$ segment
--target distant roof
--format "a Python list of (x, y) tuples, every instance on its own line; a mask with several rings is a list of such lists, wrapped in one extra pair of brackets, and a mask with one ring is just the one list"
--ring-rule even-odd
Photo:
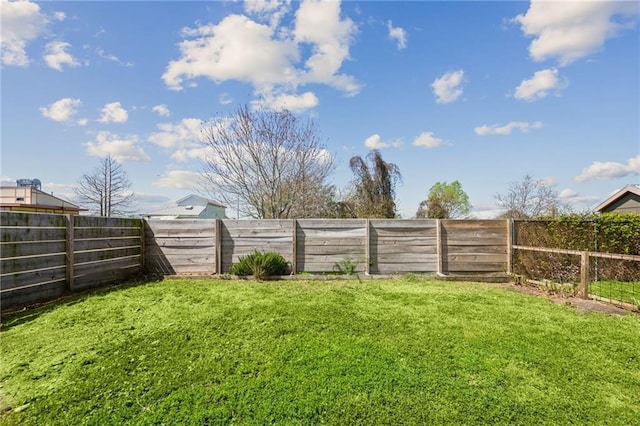
[(640, 188), (636, 185), (627, 185), (615, 193), (608, 198), (596, 207), (594, 209), (595, 212), (600, 212), (607, 208), (611, 204), (615, 202), (628, 193), (634, 194), (640, 197)]
[(178, 206), (172, 207), (154, 212), (145, 214), (145, 216), (160, 216), (183, 217), (197, 217), (206, 209), (206, 205), (204, 206)]
[(226, 208), (226, 206), (222, 204), (217, 201), (193, 194), (190, 194), (176, 201), (177, 204), (179, 205), (186, 200), (190, 198), (194, 198), (197, 199), (205, 205), (208, 203), (216, 206)]

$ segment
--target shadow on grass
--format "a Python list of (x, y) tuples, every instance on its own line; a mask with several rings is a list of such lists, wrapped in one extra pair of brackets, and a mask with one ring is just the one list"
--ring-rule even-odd
[(89, 296), (96, 295), (100, 295), (122, 290), (153, 282), (158, 282), (163, 278), (146, 276), (139, 276), (123, 282), (111, 284), (96, 288), (84, 290), (74, 293), (66, 294), (59, 297), (25, 305), (13, 307), (2, 310), (0, 318), (0, 332), (6, 331), (16, 326), (30, 322), (51, 311), (62, 305), (71, 306), (85, 301)]

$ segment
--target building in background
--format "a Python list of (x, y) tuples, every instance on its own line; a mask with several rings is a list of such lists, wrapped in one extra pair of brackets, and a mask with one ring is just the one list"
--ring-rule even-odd
[(626, 185), (625, 187), (615, 193), (596, 207), (594, 211), (598, 213), (618, 212), (623, 213), (640, 213), (640, 187), (636, 185)]
[(142, 215), (148, 219), (226, 219), (226, 206), (215, 201), (197, 195), (191, 194), (177, 201), (175, 206), (154, 212)]
[(41, 189), (41, 182), (37, 179), (17, 179), (17, 186), (6, 186), (0, 187), (0, 210), (5, 211), (11, 211), (64, 214), (78, 214), (82, 211), (86, 210), (70, 202), (50, 194), (45, 193)]

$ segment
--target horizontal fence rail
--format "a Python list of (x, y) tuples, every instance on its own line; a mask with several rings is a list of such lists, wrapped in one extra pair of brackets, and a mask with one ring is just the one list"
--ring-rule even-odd
[[(590, 267), (590, 258), (601, 259), (608, 259), (637, 262), (640, 262), (640, 255), (620, 254), (595, 252), (541, 247), (518, 245), (512, 245), (513, 250), (557, 254), (580, 256), (580, 280), (578, 290), (578, 295), (583, 299), (593, 298), (605, 301), (610, 301), (599, 296), (590, 294), (589, 284), (591, 280)], [(636, 309), (637, 307), (621, 301), (619, 301), (619, 305), (630, 305), (625, 307)]]
[(141, 219), (114, 218), (18, 212), (0, 212), (1, 239), (0, 244), (0, 307), (27, 304), (60, 296), (64, 294), (84, 290), (122, 281), (141, 273), (144, 265), (142, 223)]

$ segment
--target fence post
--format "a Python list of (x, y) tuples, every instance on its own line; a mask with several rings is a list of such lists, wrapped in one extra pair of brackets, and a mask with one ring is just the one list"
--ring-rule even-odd
[(297, 220), (293, 218), (292, 231), (292, 275), (295, 275), (297, 272)]
[(436, 219), (436, 245), (437, 267), (437, 272), (436, 270), (437, 275), (443, 275), (443, 261), (442, 238), (442, 230), (441, 219)]
[(221, 223), (221, 219), (215, 219), (215, 240), (216, 262), (216, 275), (222, 275), (222, 248)]
[(67, 288), (69, 292), (74, 292), (74, 218), (72, 214), (65, 214), (66, 222), (66, 278)]
[(370, 275), (370, 219), (366, 218), (366, 237), (365, 258), (365, 273), (366, 275)]
[(581, 254), (581, 278), (579, 290), (579, 296), (584, 299), (588, 299), (589, 271), (589, 252), (584, 250)]
[(140, 270), (141, 274), (145, 272), (146, 264), (146, 224), (145, 226), (146, 220), (142, 217), (139, 221), (140, 227), (140, 241), (141, 253)]
[(514, 251), (513, 247), (514, 243), (514, 221), (512, 217), (511, 219), (507, 219), (507, 274), (512, 276), (513, 272), (513, 267)]

